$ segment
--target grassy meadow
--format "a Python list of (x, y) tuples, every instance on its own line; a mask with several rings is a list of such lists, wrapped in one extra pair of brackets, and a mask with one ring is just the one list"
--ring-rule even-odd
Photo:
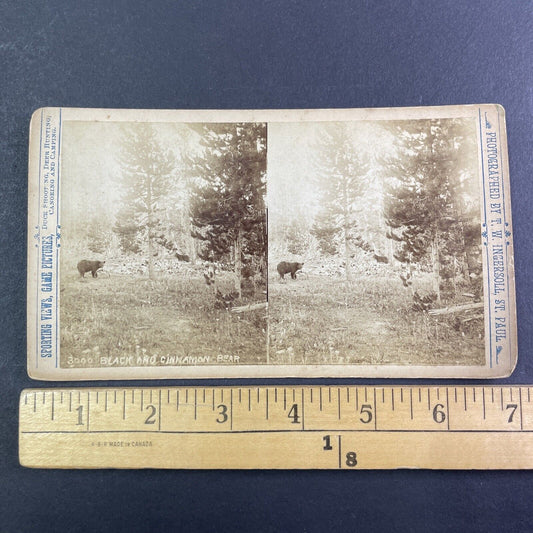
[[(300, 274), (297, 280), (280, 280), (271, 270), (269, 281), (269, 330), (270, 362), (276, 364), (379, 364), (420, 365), (482, 365), (485, 361), (482, 320), (468, 331), (458, 331), (454, 326), (454, 317), (433, 316), (413, 311), (411, 297), (398, 280), (382, 274), (368, 274), (348, 284), (342, 278), (324, 275)], [(430, 283), (429, 279), (419, 281), (420, 286), (426, 283), (429, 289)]]
[[(216, 308), (213, 290), (205, 284), (201, 270), (190, 269), (180, 274), (162, 274), (154, 281), (143, 275), (101, 271), (96, 279), (87, 274), (83, 279), (71, 271), (61, 276), (61, 365), (65, 368), (112, 366), (172, 366), (204, 364), (265, 364), (267, 360), (267, 318), (264, 308), (239, 314)], [(481, 321), (472, 322), (469, 330), (454, 328), (454, 316), (432, 316), (412, 310), (412, 297), (399, 281), (381, 273), (366, 274), (348, 285), (341, 276), (299, 273), (297, 278), (280, 281), (277, 272), (271, 268), (269, 278), (268, 332), (270, 364), (387, 364), (414, 365), (483, 365), (485, 356)], [(224, 294), (232, 291), (232, 274), (223, 271), (217, 278), (217, 286)], [(240, 305), (261, 301), (263, 294), (234, 303)], [(429, 288), (430, 277), (418, 280), (419, 288)]]
[[(88, 274), (83, 279), (71, 272), (61, 275), (61, 367), (89, 367), (106, 366), (123, 366), (116, 358), (130, 357), (125, 366), (149, 366), (191, 364), (214, 364), (233, 363), (246, 364), (266, 362), (266, 318), (264, 309), (235, 315), (224, 309), (215, 309), (213, 289), (205, 284), (201, 270), (180, 275), (163, 275), (154, 281), (143, 276), (107, 272), (104, 268), (95, 279)], [(223, 293), (231, 292), (232, 282), (230, 273), (223, 273), (218, 278), (218, 286)], [(169, 363), (171, 357), (183, 359)], [(236, 305), (251, 303), (244, 299)], [(260, 301), (262, 294), (253, 300)]]

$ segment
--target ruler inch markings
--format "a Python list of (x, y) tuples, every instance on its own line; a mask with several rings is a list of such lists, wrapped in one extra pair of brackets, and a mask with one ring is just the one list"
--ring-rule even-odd
[(159, 411), (158, 422), (158, 431), (161, 431), (161, 423), (162, 411), (161, 406), (162, 408), (161, 393), (161, 389), (159, 389), (158, 402), (159, 406), (158, 413)]
[(230, 389), (230, 430), (233, 430), (233, 389)]
[[(139, 389), (124, 387), (91, 387), (75, 389), (27, 389), (20, 394), (19, 439), (21, 464), (32, 467), (93, 468), (135, 468), (147, 466), (158, 468), (234, 468), (258, 468), (331, 468), (337, 458), (341, 469), (414, 467), (421, 468), (468, 468), (498, 469), (533, 468), (533, 434), (526, 403), (530, 401), (530, 385), (482, 386), (417, 386), (401, 385), (365, 387), (289, 385), (281, 388), (284, 394), (284, 409), (274, 407), (279, 387), (261, 385), (249, 388), (249, 413), (244, 405), (234, 410), (234, 400), (244, 400), (241, 387), (148, 387)], [(228, 424), (220, 425), (221, 418), (206, 416), (198, 408), (219, 396), (229, 408)], [(128, 442), (128, 434), (144, 435), (145, 448), (123, 444), (120, 451), (98, 445), (109, 435), (109, 440)], [(139, 404), (144, 409), (145, 394), (151, 401), (147, 414), (157, 405), (157, 425), (145, 426), (146, 414), (138, 416)], [(338, 445), (338, 458), (324, 450), (323, 439), (318, 434), (324, 434)], [(287, 425), (287, 410), (297, 405), (300, 424)], [(372, 410), (359, 413), (359, 389)], [(82, 448), (88, 453), (67, 455), (65, 445), (74, 449)], [(494, 462), (493, 452), (495, 444), (506, 451)], [(418, 447), (429, 451), (421, 457), (407, 454)], [(180, 403), (180, 394), (191, 392), (191, 403)], [(163, 454), (161, 450), (175, 450), (181, 453)], [(261, 454), (254, 453), (261, 445), (266, 447)], [(292, 392), (293, 403), (287, 403), (287, 395)], [(417, 388), (422, 405), (415, 402)], [(254, 402), (251, 402), (251, 388), (254, 388)], [(241, 441), (247, 435), (256, 440)], [(89, 441), (91, 434), (102, 436)], [(217, 441), (216, 435), (229, 436)], [(378, 394), (386, 401), (377, 402)], [(518, 406), (519, 414), (511, 417)], [(365, 423), (370, 414), (374, 420)], [(187, 458), (192, 464), (182, 464)], [(135, 398), (137, 390), (142, 399)], [(123, 463), (128, 456), (132, 462)], [(175, 400), (175, 411), (170, 399)], [(251, 408), (257, 399), (257, 407)]]
[[(377, 408), (376, 393), (376, 389), (374, 386), (374, 430), (376, 431), (378, 430), (377, 423)], [(365, 401), (366, 399), (366, 387), (365, 389)]]
[(519, 400), (520, 418), (520, 429), (522, 432), (523, 428), (523, 419), (522, 400), (521, 387), (519, 387)]
[[(94, 434), (122, 434), (135, 433), (168, 434), (235, 434), (258, 433), (264, 434), (285, 433), (290, 434), (301, 433), (291, 429), (276, 429), (220, 430), (142, 430), (120, 429), (118, 430), (90, 430), (89, 433)], [(533, 434), (533, 429), (520, 432), (512, 429), (437, 429), (429, 429), (383, 429), (377, 430), (371, 429), (336, 429), (335, 431), (346, 433), (378, 433), (382, 434), (391, 433), (405, 433), (430, 434), (441, 433), (439, 434), (454, 433), (458, 434), (469, 433), (486, 434), (490, 433), (495, 434)], [(38, 430), (34, 431), (27, 430), (19, 432), (23, 434), (86, 434), (87, 430), (56, 430), (46, 431)], [(331, 432), (331, 428), (325, 427), (321, 428), (306, 429), (304, 433), (324, 433)]]
[(448, 432), (450, 429), (450, 419), (449, 400), (449, 391), (447, 386), (446, 389), (446, 412), (447, 428)]
[[(305, 388), (303, 386), (301, 390), (302, 414), (302, 431), (305, 431), (305, 409), (304, 392)], [(339, 398), (339, 405), (340, 403), (340, 396)]]

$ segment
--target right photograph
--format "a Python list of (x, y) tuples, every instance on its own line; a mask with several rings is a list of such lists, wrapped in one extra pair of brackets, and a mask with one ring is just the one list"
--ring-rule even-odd
[(283, 365), (450, 365), (469, 366), (486, 365), (483, 285), (482, 202), (478, 124), (474, 118), (440, 118), (419, 120), (369, 120), (345, 122), (273, 122), (268, 124), (268, 159), (267, 163), (269, 262), (268, 290), (269, 312), (269, 363)]

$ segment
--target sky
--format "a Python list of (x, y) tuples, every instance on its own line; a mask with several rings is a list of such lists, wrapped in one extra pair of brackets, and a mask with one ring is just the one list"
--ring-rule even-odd
[[(334, 127), (336, 123), (320, 122), (303, 122), (299, 123), (269, 123), (268, 128), (268, 188), (269, 224), (275, 224), (278, 216), (284, 218), (290, 209), (312, 218), (320, 208), (320, 194), (317, 182), (318, 177), (317, 160), (317, 148), (327, 129)], [(348, 142), (353, 143), (362, 154), (390, 153), (394, 152), (393, 137), (379, 128), (375, 122), (360, 121), (347, 123)]]
[[(278, 219), (286, 219), (289, 212), (301, 213), (311, 220), (320, 208), (320, 195), (317, 183), (318, 174), (317, 163), (317, 147), (326, 130), (335, 126), (336, 123), (320, 122), (302, 122), (298, 123), (268, 123), (268, 188), (269, 226), (273, 227)], [(391, 125), (386, 121), (354, 121), (346, 123), (347, 142), (355, 147), (358, 153), (374, 162), (372, 170), (377, 173), (382, 172), (376, 159), (395, 154), (397, 142), (394, 134), (388, 129), (379, 126)], [(478, 196), (479, 180), (472, 180), (471, 192)], [(420, 121), (421, 132), (427, 127), (427, 120), (407, 121), (412, 124)], [(475, 128), (471, 127), (472, 135), (476, 135)], [(380, 187), (378, 181), (376, 186)]]
[[(121, 147), (120, 141), (125, 128), (135, 127), (135, 123), (84, 121), (66, 121), (63, 126), (62, 142), (61, 193), (63, 199), (61, 205), (63, 221), (67, 221), (72, 217), (78, 217), (95, 210), (102, 210), (112, 214), (116, 212), (121, 193), (120, 168), (118, 157)], [(160, 141), (164, 146), (178, 155), (181, 149), (197, 142), (198, 136), (183, 124), (161, 123), (154, 123), (153, 127), (158, 132)], [(178, 175), (179, 168), (175, 171)]]
[[(61, 201), (62, 215), (66, 220), (73, 216), (82, 216), (97, 209), (114, 213), (120, 197), (120, 167), (117, 160), (124, 128), (135, 127), (135, 123), (66, 121), (63, 127), (62, 152), (62, 174), (61, 193), (65, 201)], [(331, 128), (335, 123), (322, 122), (268, 123), (268, 149), (267, 153), (269, 224), (275, 224), (277, 216), (286, 216), (289, 212), (303, 213), (311, 220), (321, 205), (316, 181), (317, 173), (317, 147), (327, 128)], [(360, 152), (372, 156), (394, 153), (394, 135), (378, 127), (376, 121), (347, 122), (348, 141), (355, 145)], [(199, 136), (183, 123), (154, 123), (153, 126), (159, 134), (160, 142), (177, 155), (183, 151), (199, 150)]]

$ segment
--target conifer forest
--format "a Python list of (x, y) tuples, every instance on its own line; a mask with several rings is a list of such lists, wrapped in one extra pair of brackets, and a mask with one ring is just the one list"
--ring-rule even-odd
[[(61, 217), (61, 365), (65, 367), (120, 366), (126, 360), (130, 366), (253, 364), (301, 365), (310, 364), (480, 365), (484, 363), (484, 338), (479, 160), (474, 122), (464, 119), (300, 123), (65, 123), (62, 166)], [(79, 261), (101, 261), (96, 272), (81, 273)]]

